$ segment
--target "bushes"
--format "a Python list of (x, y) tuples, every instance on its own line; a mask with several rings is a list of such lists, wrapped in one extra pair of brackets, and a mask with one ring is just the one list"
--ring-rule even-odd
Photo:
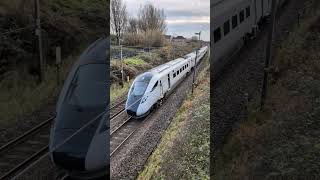
[(128, 46), (135, 46), (148, 47), (146, 46), (155, 47), (160, 47), (164, 45), (165, 40), (163, 34), (159, 31), (150, 30), (146, 32), (132, 33), (128, 33), (124, 34), (124, 44)]

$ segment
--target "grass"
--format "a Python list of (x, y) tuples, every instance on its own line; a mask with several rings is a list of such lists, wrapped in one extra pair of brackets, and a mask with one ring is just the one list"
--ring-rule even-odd
[(123, 86), (123, 87), (120, 85), (116, 84), (112, 84), (110, 88), (110, 99), (111, 103), (115, 102), (115, 100), (121, 97), (127, 96), (126, 95), (129, 89), (132, 82), (133, 81), (128, 81), (130, 82), (125, 82)]
[(132, 58), (128, 58), (124, 59), (124, 63), (129, 66), (141, 66), (145, 64), (145, 62), (141, 59), (137, 57), (130, 57)]
[[(319, 61), (320, 55), (320, 27), (313, 31), (312, 28), (320, 22), (320, 15), (319, 11), (315, 14), (309, 13), (303, 18), (300, 26), (296, 26), (290, 33), (288, 38), (281, 44), (282, 48), (278, 49), (276, 54), (274, 71), (272, 71), (272, 79), (269, 83), (268, 95), (266, 105), (263, 111), (259, 111), (259, 96), (250, 102), (248, 109), (249, 115), (230, 136), (218, 154), (217, 158), (213, 166), (214, 172), (212, 179), (282, 179), (318, 179), (320, 166), (318, 161), (320, 141), (318, 137), (319, 132), (320, 98), (320, 65)], [(308, 1), (312, 6), (312, 2), (317, 2), (316, 1)]]
[[(22, 72), (14, 71), (8, 74), (5, 78), (0, 81), (0, 125), (8, 125), (13, 124), (19, 119), (23, 117), (27, 114), (29, 114), (39, 109), (48, 103), (48, 100), (57, 96), (61, 87), (57, 87), (56, 66), (47, 66), (45, 73), (45, 78), (41, 84), (36, 83), (36, 78), (30, 75), (26, 72)], [(73, 55), (67, 58), (62, 61), (61, 70), (61, 79), (65, 78), (70, 68), (75, 60), (77, 60), (77, 56)]]
[(210, 81), (209, 70), (209, 64), (199, 75), (196, 83), (197, 87), (195, 88), (194, 95), (189, 94), (187, 98), (177, 112), (170, 124), (168, 128), (163, 135), (160, 142), (152, 154), (148, 159), (143, 171), (139, 174), (138, 179), (209, 179), (209, 151), (210, 119), (209, 121), (210, 107), (208, 97), (210, 89), (209, 85)]

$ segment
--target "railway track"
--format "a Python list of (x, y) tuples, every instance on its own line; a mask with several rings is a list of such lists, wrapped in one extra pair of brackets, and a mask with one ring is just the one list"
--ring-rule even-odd
[(111, 132), (110, 137), (110, 156), (112, 156), (134, 133), (139, 127), (139, 126), (141, 122), (138, 120), (131, 118), (133, 117), (128, 117), (120, 126)]
[(48, 152), (48, 146), (50, 125), (54, 117), (51, 117), (45, 121), (30, 130), (18, 137), (12, 140), (6, 144), (1, 147), (0, 148), (0, 180), (13, 178), (13, 176), (22, 171), (25, 167), (29, 165), (43, 155)]
[(110, 117), (111, 121), (113, 119), (120, 114), (125, 110), (125, 107), (126, 99), (121, 100), (119, 103), (118, 103), (112, 106), (111, 105), (110, 112)]

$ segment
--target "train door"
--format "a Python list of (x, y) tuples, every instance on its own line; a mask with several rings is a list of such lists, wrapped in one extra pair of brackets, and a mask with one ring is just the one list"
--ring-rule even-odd
[(171, 87), (170, 76), (170, 74), (167, 75), (168, 79), (168, 89), (172, 88)]
[(162, 99), (163, 95), (163, 87), (161, 79), (160, 81), (160, 96)]

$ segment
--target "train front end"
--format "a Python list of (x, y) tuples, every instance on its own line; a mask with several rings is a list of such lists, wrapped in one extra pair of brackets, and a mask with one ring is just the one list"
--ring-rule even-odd
[(153, 76), (153, 74), (149, 72), (147, 72), (138, 76), (134, 81), (129, 90), (127, 98), (125, 110), (131, 116), (135, 118), (142, 118), (148, 115), (151, 109), (153, 104), (148, 101), (151, 99), (146, 92), (148, 92), (147, 90), (149, 87), (149, 85)]
[[(108, 68), (106, 62), (106, 54), (107, 45), (106, 41), (100, 41), (87, 49), (91, 51), (86, 51), (74, 65), (65, 82), (59, 97), (56, 110), (56, 117), (51, 127), (49, 148), (51, 159), (56, 166), (73, 178), (80, 179), (89, 179), (98, 177), (102, 177), (107, 173), (106, 170), (109, 160), (109, 156), (106, 152), (108, 151), (108, 130), (107, 125), (108, 120), (105, 114), (108, 103), (108, 97), (109, 91), (107, 87), (107, 72)], [(103, 52), (104, 56), (98, 56), (99, 51)]]

